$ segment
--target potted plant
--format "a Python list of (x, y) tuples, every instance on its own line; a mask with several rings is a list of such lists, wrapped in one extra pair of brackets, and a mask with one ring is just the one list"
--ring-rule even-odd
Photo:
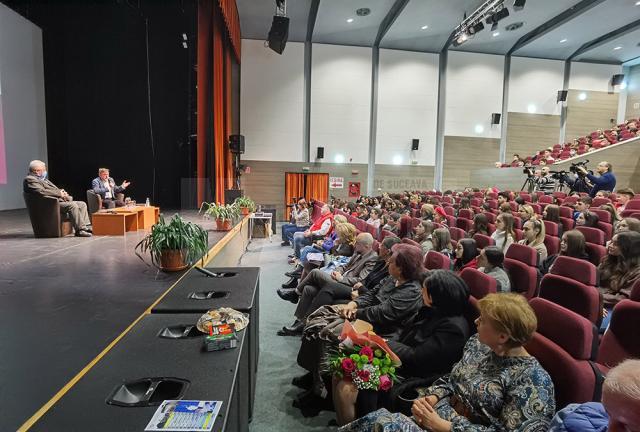
[(167, 222), (162, 215), (158, 222), (152, 226), (151, 232), (136, 245), (135, 252), (140, 259), (144, 261), (142, 254), (149, 252), (151, 256), (151, 261), (153, 265), (164, 271), (181, 271), (208, 252), (208, 232), (200, 226), (194, 223), (185, 221), (182, 217), (176, 214)]
[(233, 204), (226, 204), (228, 205), (213, 203), (203, 203), (203, 207), (208, 206), (205, 212), (205, 217), (211, 217), (216, 220), (217, 230), (224, 231), (231, 231), (233, 219), (238, 217), (240, 213), (240, 208)]
[(242, 216), (243, 215), (247, 215), (252, 212), (256, 211), (256, 206), (254, 201), (251, 198), (247, 197), (238, 197), (234, 202), (234, 204), (240, 208)]

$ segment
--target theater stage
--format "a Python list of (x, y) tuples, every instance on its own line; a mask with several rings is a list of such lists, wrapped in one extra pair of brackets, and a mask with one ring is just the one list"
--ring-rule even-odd
[[(35, 240), (26, 210), (0, 211), (0, 359), (0, 407), (0, 431), (15, 430), (31, 417), (137, 319), (180, 278), (183, 272), (168, 274), (147, 266), (134, 254), (134, 247), (144, 236), (144, 231), (129, 233), (125, 236), (81, 238), (73, 237)], [(209, 242), (214, 256), (212, 264), (235, 266), (246, 245), (246, 219), (240, 222), (226, 238), (224, 232), (213, 231), (216, 222), (203, 220), (193, 210), (179, 213), (188, 220), (197, 222), (209, 231)], [(174, 211), (164, 211), (165, 218), (172, 216)]]

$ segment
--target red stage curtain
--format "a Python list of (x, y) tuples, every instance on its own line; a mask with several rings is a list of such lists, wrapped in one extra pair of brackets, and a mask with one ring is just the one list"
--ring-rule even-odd
[(211, 72), (212, 14), (212, 2), (205, 0), (198, 1), (198, 20), (197, 75), (197, 109), (198, 113), (197, 120), (197, 159), (196, 166), (197, 188), (197, 205), (200, 206), (205, 199), (205, 180), (208, 176), (206, 167), (207, 151), (210, 141), (209, 131), (210, 123), (210, 118), (204, 113), (210, 113)]
[(236, 2), (235, 0), (217, 0), (222, 13), (226, 26), (230, 42), (233, 48), (236, 57), (239, 63), (240, 62), (241, 54), (241, 39), (240, 22)]

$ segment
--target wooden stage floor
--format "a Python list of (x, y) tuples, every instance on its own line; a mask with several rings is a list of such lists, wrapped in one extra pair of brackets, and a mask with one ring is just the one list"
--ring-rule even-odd
[[(119, 335), (180, 277), (181, 273), (174, 274), (160, 273), (144, 264), (134, 253), (134, 247), (144, 235), (144, 231), (129, 233), (125, 236), (81, 238), (71, 236), (57, 239), (34, 239), (26, 210), (0, 211), (0, 407), (0, 431), (16, 430)], [(208, 230), (210, 246), (218, 242), (226, 233), (212, 231), (215, 223), (200, 219), (194, 211), (180, 212), (187, 220), (196, 221)], [(165, 217), (173, 216), (173, 211), (164, 211)]]

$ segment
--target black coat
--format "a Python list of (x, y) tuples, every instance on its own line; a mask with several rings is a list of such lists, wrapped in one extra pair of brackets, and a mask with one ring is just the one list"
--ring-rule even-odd
[(385, 336), (396, 334), (402, 329), (405, 323), (412, 319), (421, 307), (423, 303), (420, 283), (416, 281), (409, 281), (396, 287), (394, 278), (390, 276), (379, 283), (374, 289), (367, 292), (356, 299), (357, 306), (356, 317), (373, 325), (375, 333)]
[(464, 316), (444, 316), (438, 313), (437, 309), (425, 306), (394, 340), (388, 341), (389, 346), (402, 362), (400, 374), (405, 378), (414, 377), (426, 378), (438, 374), (445, 374), (451, 371), (454, 363), (460, 360), (466, 342), (470, 335), (469, 325)]
[(383, 279), (389, 276), (388, 269), (388, 265), (385, 259), (379, 257), (373, 268), (366, 278), (362, 281), (363, 287), (359, 289), (359, 293), (363, 294), (377, 286)]

